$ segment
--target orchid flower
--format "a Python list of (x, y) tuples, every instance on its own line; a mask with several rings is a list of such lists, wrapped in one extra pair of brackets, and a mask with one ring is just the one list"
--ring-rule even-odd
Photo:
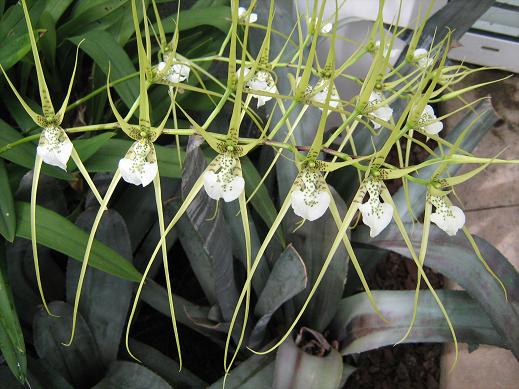
[[(383, 93), (376, 91), (372, 91), (370, 95), (368, 103), (368, 107), (376, 106), (376, 109), (370, 112), (370, 116), (371, 115), (385, 122), (389, 122), (392, 116), (393, 110), (386, 104), (381, 104), (385, 99)], [(371, 120), (373, 125), (374, 129), (378, 129), (382, 126), (373, 120)]]
[[(323, 78), (318, 81), (314, 87), (307, 85), (305, 95), (309, 100), (319, 105), (318, 107), (322, 112), (323, 108), (321, 105), (326, 105), (326, 99), (328, 92), (329, 85), (329, 81)], [(336, 88), (334, 84), (333, 86), (328, 104), (329, 108), (337, 108), (340, 104), (340, 97)], [(297, 83), (301, 82), (302, 77), (298, 77)]]
[(257, 21), (258, 17), (256, 13), (251, 12), (248, 18), (248, 20), (245, 19), (247, 11), (247, 9), (243, 7), (239, 7), (238, 10), (238, 18), (239, 18), (241, 22), (254, 23)]
[[(160, 74), (163, 81), (174, 83), (179, 83), (184, 81), (189, 78), (190, 71), (190, 67), (184, 64), (177, 61), (176, 58), (170, 58), (171, 55), (164, 54), (164, 61), (158, 63), (157, 68)], [(169, 63), (169, 69), (167, 67)]]
[(423, 111), (419, 120), (420, 129), (428, 135), (435, 135), (439, 133), (443, 128), (443, 123), (436, 120), (437, 118), (431, 105), (426, 105)]
[(230, 202), (236, 200), (244, 190), (245, 182), (242, 176), (241, 166), (239, 158), (227, 153), (224, 153), (217, 156), (209, 166), (203, 177), (203, 182), (204, 188), (209, 197), (216, 200), (223, 198), (225, 202)]
[(291, 205), (295, 214), (307, 220), (312, 221), (318, 219), (325, 213), (329, 206), (331, 200), (323, 176), (319, 170), (305, 167), (298, 175), (294, 183), (295, 190), (291, 192)]
[[(385, 58), (386, 57), (388, 53), (390, 44), (387, 41), (386, 44), (384, 46), (384, 50), (383, 54)], [(389, 53), (390, 58), (394, 58), (397, 55), (398, 51), (397, 49), (391, 49)], [(377, 40), (374, 45), (375, 49), (379, 49), (381, 44), (380, 40)]]
[(434, 59), (429, 57), (429, 52), (425, 49), (421, 48), (417, 48), (413, 53), (413, 60), (417, 62), (418, 66), (423, 69), (427, 68), (433, 64), (434, 60)]
[(123, 179), (127, 182), (136, 185), (141, 185), (144, 187), (153, 181), (158, 172), (158, 166), (154, 146), (150, 141), (143, 139), (134, 142), (126, 154), (125, 157), (120, 160), (118, 165)]
[(382, 190), (382, 183), (373, 179), (369, 179), (365, 184), (369, 195), (369, 200), (363, 204), (359, 205), (359, 209), (362, 215), (362, 220), (364, 224), (370, 227), (370, 237), (374, 238), (378, 235), (388, 226), (392, 219), (393, 215), (393, 207), (389, 204), (382, 202), (380, 198), (380, 194)]
[(56, 166), (66, 171), (67, 167), (67, 163), (72, 153), (73, 145), (64, 130), (58, 126), (51, 126), (43, 129), (39, 141), (37, 149), (37, 155), (41, 157), (44, 162), (50, 165)]
[[(261, 91), (270, 93), (277, 94), (278, 92), (275, 82), (270, 72), (263, 70), (258, 70), (245, 84), (246, 88), (251, 91)], [(252, 97), (257, 98), (257, 107), (259, 108), (272, 99), (272, 96), (267, 96), (250, 93)], [(243, 76), (246, 78), (249, 73), (251, 72), (251, 68), (245, 67), (243, 70)], [(241, 75), (241, 67), (237, 73)]]
[(436, 208), (435, 212), (431, 214), (431, 221), (450, 236), (456, 235), (457, 231), (464, 226), (466, 219), (464, 212), (458, 206), (448, 206), (443, 196), (438, 196), (430, 195), (429, 200)]

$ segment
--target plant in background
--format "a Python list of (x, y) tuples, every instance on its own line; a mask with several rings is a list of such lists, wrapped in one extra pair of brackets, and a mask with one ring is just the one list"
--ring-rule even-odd
[[(203, 370), (192, 358), (196, 348), (185, 331), (200, 333), (223, 354), (223, 377), (211, 387), (340, 387), (355, 368), (344, 363), (341, 357), (400, 342), (455, 342), (485, 343), (508, 347), (518, 356), (519, 333), (508, 328), (519, 320), (516, 313), (518, 273), (490, 244), (469, 234), (462, 209), (452, 204), (448, 194), (490, 165), (515, 164), (519, 161), (473, 156), (471, 151), (495, 119), (486, 100), (465, 103), (462, 94), (483, 84), (456, 91), (455, 85), (474, 70), (461, 65), (446, 65), (447, 49), (464, 28), (443, 24), (458, 5), (455, 0), (427, 23), (418, 21), (405, 52), (392, 66), (394, 38), (403, 32), (397, 26), (383, 27), (383, 0), (371, 32), (350, 58), (340, 58), (335, 48), (341, 37), (339, 13), (345, 1), (327, 1), (332, 13), (326, 14), (326, 1), (308, 1), (305, 9), (299, 9), (290, 1), (249, 2), (201, 0), (189, 9), (162, 1), (43, 2), (24, 0), (2, 11), (1, 35), (19, 43), (16, 47), (4, 42), (0, 48), (3, 75), (23, 109), (13, 102), (12, 94), (2, 93), (6, 109), (0, 121), (0, 234), (0, 349), (9, 369), (0, 366), (0, 377), (33, 387), (206, 387)], [(415, 291), (371, 291), (365, 277), (366, 258), (379, 259), (381, 247), (413, 260), (419, 274)], [(141, 300), (171, 318), (177, 362), (136, 338), (149, 324)], [(467, 292), (435, 291), (424, 270), (425, 264), (463, 285)], [(360, 89), (352, 100), (342, 99), (336, 85), (339, 78), (351, 79)], [(348, 69), (368, 53), (373, 57), (365, 79), (348, 74)], [(464, 107), (438, 117), (431, 104), (460, 98)], [(440, 136), (445, 118), (465, 109), (468, 113), (444, 138)], [(182, 288), (178, 274), (183, 257), (187, 257), (192, 277)], [(68, 105), (77, 67), (81, 98)], [(35, 113), (31, 87), (37, 83), (43, 114)], [(58, 114), (53, 109), (50, 90), (65, 97)], [(424, 161), (412, 161), (411, 151), (418, 147), (430, 155)], [(324, 62), (316, 53), (325, 40), (329, 48)], [(397, 193), (390, 193), (386, 184), (394, 180), (402, 184)], [(66, 85), (59, 76), (72, 67), (72, 80)], [(342, 119), (337, 129), (329, 131), (329, 117)], [(164, 334), (144, 331), (154, 345)], [(476, 165), (468, 173), (456, 174), (462, 165)], [(154, 259), (162, 253), (163, 279)], [(32, 342), (36, 353), (26, 354), (25, 343)], [(35, 273), (25, 271), (26, 261), (34, 262)], [(78, 108), (75, 116), (66, 120), (65, 112)], [(76, 44), (75, 62), (68, 60)], [(25, 18), (27, 31), (16, 22)], [(185, 298), (197, 294), (198, 304)], [(94, 196), (83, 189), (84, 179)], [(118, 185), (121, 178), (132, 186)], [(428, 23), (438, 29), (433, 36)]]

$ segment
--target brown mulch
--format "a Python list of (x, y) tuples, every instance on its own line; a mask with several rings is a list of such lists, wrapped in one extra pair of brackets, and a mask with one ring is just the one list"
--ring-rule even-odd
[[(358, 367), (354, 374), (349, 378), (344, 389), (435, 389), (439, 387), (440, 371), (440, 360), (442, 344), (404, 344), (396, 346), (390, 346), (363, 353), (355, 357), (347, 357), (347, 363)], [(387, 258), (375, 267), (368, 276), (368, 281), (373, 289), (398, 290), (416, 288), (417, 270), (414, 264), (398, 255), (391, 252)], [(426, 268), (426, 273), (435, 288), (442, 288), (444, 284), (443, 277), (430, 269)]]

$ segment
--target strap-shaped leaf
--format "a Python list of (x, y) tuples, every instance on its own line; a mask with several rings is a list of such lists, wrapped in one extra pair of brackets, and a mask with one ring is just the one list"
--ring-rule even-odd
[[(37, 239), (38, 243), (55, 250), (80, 261), (82, 260), (88, 238), (88, 234), (86, 233), (66, 218), (41, 206), (36, 206), (37, 217), (36, 221)], [(140, 281), (140, 274), (130, 263), (113, 250), (98, 241), (94, 241), (90, 261), (90, 265), (115, 276), (133, 281)], [(16, 202), (15, 206), (17, 218), (17, 225), (16, 236), (21, 238), (30, 239), (31, 235), (30, 230), (30, 204), (25, 202)]]
[(22, 332), (15, 308), (11, 291), (4, 273), (5, 250), (4, 245), (0, 242), (0, 351), (6, 361), (9, 368), (18, 381), (22, 383), (25, 381), (27, 373), (27, 364), (24, 340)]
[(0, 193), (3, 193), (0, 197), (0, 233), (4, 238), (10, 242), (14, 240), (16, 224), (16, 218), (12, 193), (11, 190), (8, 173), (3, 159), (0, 159)]
[[(373, 313), (366, 295), (363, 293), (343, 299), (339, 305), (337, 314), (334, 319), (330, 328), (333, 338), (339, 340), (341, 345), (340, 350), (343, 355), (354, 354), (394, 344), (401, 340), (407, 329), (413, 310), (414, 291), (374, 291), (379, 307), (386, 316), (391, 319), (391, 323), (384, 323)], [(478, 303), (465, 292), (441, 290), (437, 292), (444, 303), (450, 318), (456, 330), (457, 336), (461, 342), (489, 344), (504, 347), (505, 343), (493, 326), (488, 316), (482, 312)], [(421, 291), (416, 321), (411, 333), (404, 341), (405, 343), (426, 342), (451, 342), (451, 334), (443, 315), (429, 291)]]
[[(429, 236), (428, 251), (425, 260), (425, 265), (441, 273), (455, 281), (467, 291), (480, 305), (488, 315), (494, 327), (515, 355), (519, 357), (519, 274), (505, 257), (495, 248), (483, 239), (476, 237), (474, 239), (485, 261), (506, 287), (508, 294), (507, 302), (501, 285), (487, 269), (463, 234), (459, 232), (455, 237), (450, 237), (438, 228), (432, 225)], [(397, 228), (391, 226), (375, 238), (370, 238), (366, 228), (361, 228), (352, 236), (355, 242), (374, 246), (399, 253), (405, 257), (409, 255), (406, 245)], [(409, 235), (416, 253), (419, 249), (423, 228), (415, 223), (406, 225), (406, 230), (411, 231)]]

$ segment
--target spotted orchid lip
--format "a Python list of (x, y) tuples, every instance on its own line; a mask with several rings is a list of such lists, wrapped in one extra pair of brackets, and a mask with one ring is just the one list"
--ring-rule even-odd
[(203, 178), (204, 189), (209, 197), (215, 200), (223, 199), (226, 202), (230, 202), (236, 200), (244, 190), (245, 186), (245, 182), (241, 174), (241, 170), (239, 167), (239, 160), (235, 157), (221, 153), (217, 158), (214, 170), (208, 170), (204, 173)]
[(366, 187), (368, 192), (369, 200), (359, 206), (359, 210), (362, 215), (362, 222), (370, 228), (370, 237), (376, 237), (388, 226), (392, 219), (394, 210), (391, 205), (381, 201), (380, 196), (383, 184), (378, 181), (371, 179), (366, 182)]
[(49, 127), (43, 129), (37, 149), (37, 155), (41, 157), (44, 162), (50, 165), (58, 167), (66, 171), (67, 167), (67, 163), (72, 153), (73, 145), (64, 130), (58, 127)]
[(294, 184), (295, 188), (291, 194), (291, 205), (293, 210), (296, 215), (301, 217), (306, 220), (312, 221), (317, 219), (324, 215), (329, 206), (331, 199), (329, 194), (326, 188), (326, 184), (320, 172), (314, 169), (305, 169), (300, 172)]

